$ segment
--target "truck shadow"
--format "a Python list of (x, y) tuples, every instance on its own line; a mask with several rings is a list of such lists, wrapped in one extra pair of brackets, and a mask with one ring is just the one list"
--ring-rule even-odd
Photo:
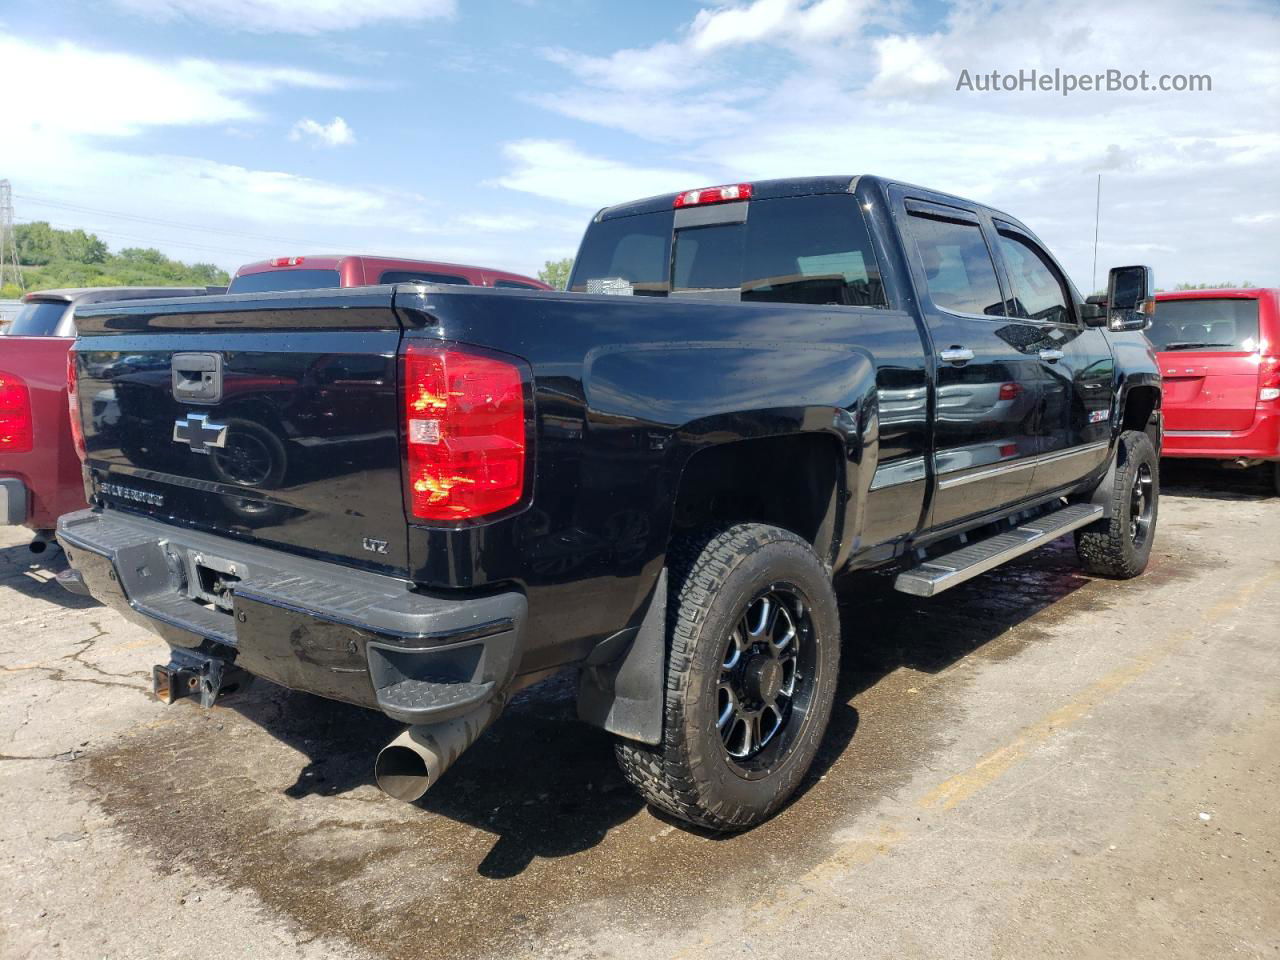
[(24, 595), (49, 602), (68, 609), (85, 609), (101, 605), (90, 597), (71, 594), (56, 583), (55, 578), (58, 572), (66, 568), (67, 564), (64, 554), (56, 544), (48, 546), (42, 553), (33, 553), (27, 544), (0, 548), (0, 588), (10, 588)]
[[(536, 859), (564, 858), (589, 850), (640, 811), (643, 805), (613, 762), (612, 736), (578, 722), (575, 711), (576, 677), (572, 672), (555, 676), (518, 695), (497, 722), (417, 805), (424, 811), (457, 823), (472, 838), (477, 831), (495, 837), (476, 870), (485, 879), (517, 877)], [(839, 584), (843, 627), (843, 664), (830, 726), (813, 768), (789, 805), (804, 804), (807, 793), (826, 776), (839, 806), (865, 801), (866, 782), (858, 788), (827, 776), (838, 763), (861, 780), (909, 774), (922, 755), (903, 756), (901, 770), (878, 768), (871, 774), (858, 767), (863, 720), (857, 701), (900, 668), (933, 675), (980, 650), (990, 659), (1004, 658), (1045, 632), (1024, 624), (1091, 581), (1079, 572), (1068, 540), (933, 599), (923, 600), (894, 592), (889, 576), (862, 576)], [(247, 694), (230, 697), (226, 704), (309, 758), (285, 793), (290, 798), (343, 793), (372, 784), (373, 756), (401, 727), (382, 715), (258, 683)], [(729, 839), (692, 828), (655, 811), (658, 818), (700, 836)], [(907, 701), (902, 713), (923, 712), (923, 704)], [(1001, 637), (1000, 650), (985, 649)], [(1015, 642), (1008, 632), (1021, 625)]]

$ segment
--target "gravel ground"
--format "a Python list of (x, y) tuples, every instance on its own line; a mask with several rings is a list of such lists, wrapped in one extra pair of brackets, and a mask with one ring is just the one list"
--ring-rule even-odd
[(95, 603), (66, 595), (51, 581), (61, 557), (30, 554), (21, 531), (0, 527), (0, 955), (6, 957), (358, 957), (362, 958), (615, 957), (975, 957), (1280, 957), (1280, 505), (1259, 476), (1167, 464), (1158, 538), (1148, 574), (1125, 584), (1080, 575), (1068, 539), (930, 601), (890, 593), (879, 577), (843, 584), (844, 672), (831, 731), (813, 775), (795, 802), (764, 827), (727, 839), (690, 830), (643, 807), (617, 774), (607, 736), (575, 721), (569, 677), (528, 690), (417, 806), (386, 799), (371, 783), (372, 756), (396, 726), (370, 713), (258, 683), (207, 712), (186, 701), (167, 708), (149, 698), (149, 666), (166, 658), (162, 642)]

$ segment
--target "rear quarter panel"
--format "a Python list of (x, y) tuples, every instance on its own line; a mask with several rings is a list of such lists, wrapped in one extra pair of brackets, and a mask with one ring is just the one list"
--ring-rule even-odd
[(473, 575), (474, 583), (516, 580), (528, 589), (533, 647), (526, 651), (523, 671), (580, 659), (600, 637), (637, 622), (664, 562), (681, 471), (697, 451), (719, 444), (758, 437), (811, 433), (831, 435), (844, 451), (844, 492), (868, 487), (879, 458), (919, 443), (923, 417), (878, 430), (876, 363), (919, 370), (923, 351), (911, 315), (893, 310), (704, 302), (497, 290), (401, 288), (396, 300), (411, 336), (474, 344), (518, 355), (532, 366), (537, 420), (534, 489), (531, 505), (516, 516), (462, 530), (410, 529), (411, 575), (425, 584), (456, 583), (459, 573)]

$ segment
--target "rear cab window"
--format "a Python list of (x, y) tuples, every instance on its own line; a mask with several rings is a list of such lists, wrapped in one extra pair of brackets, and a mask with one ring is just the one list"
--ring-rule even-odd
[(410, 283), (430, 283), (464, 285), (472, 285), (466, 277), (459, 275), (421, 271), (399, 270), (388, 270), (381, 274), (378, 282), (382, 284), (389, 284), (405, 282)]
[(683, 223), (671, 210), (621, 217), (592, 224), (584, 239), (570, 287), (575, 292), (702, 296), (744, 301), (877, 307), (885, 305), (883, 286), (865, 223), (856, 199), (848, 194), (822, 194), (717, 205), (686, 212)]
[(10, 336), (51, 337), (57, 336), (58, 327), (69, 306), (68, 301), (58, 300), (33, 300), (25, 302), (4, 335)]
[(270, 292), (338, 287), (342, 285), (338, 270), (320, 269), (281, 269), (238, 275), (232, 279), (227, 291), (229, 294)]
[(1260, 348), (1258, 300), (1251, 298), (1198, 298), (1158, 300), (1152, 323), (1146, 333), (1156, 351), (1257, 352)]

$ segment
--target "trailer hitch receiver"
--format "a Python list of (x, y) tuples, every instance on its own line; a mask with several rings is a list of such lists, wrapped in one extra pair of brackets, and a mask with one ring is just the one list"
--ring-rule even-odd
[(171, 704), (184, 697), (195, 699), (205, 708), (212, 707), (220, 695), (244, 684), (249, 675), (233, 664), (230, 660), (196, 651), (173, 649), (168, 665), (154, 665), (152, 672), (152, 688), (154, 696), (163, 703)]

